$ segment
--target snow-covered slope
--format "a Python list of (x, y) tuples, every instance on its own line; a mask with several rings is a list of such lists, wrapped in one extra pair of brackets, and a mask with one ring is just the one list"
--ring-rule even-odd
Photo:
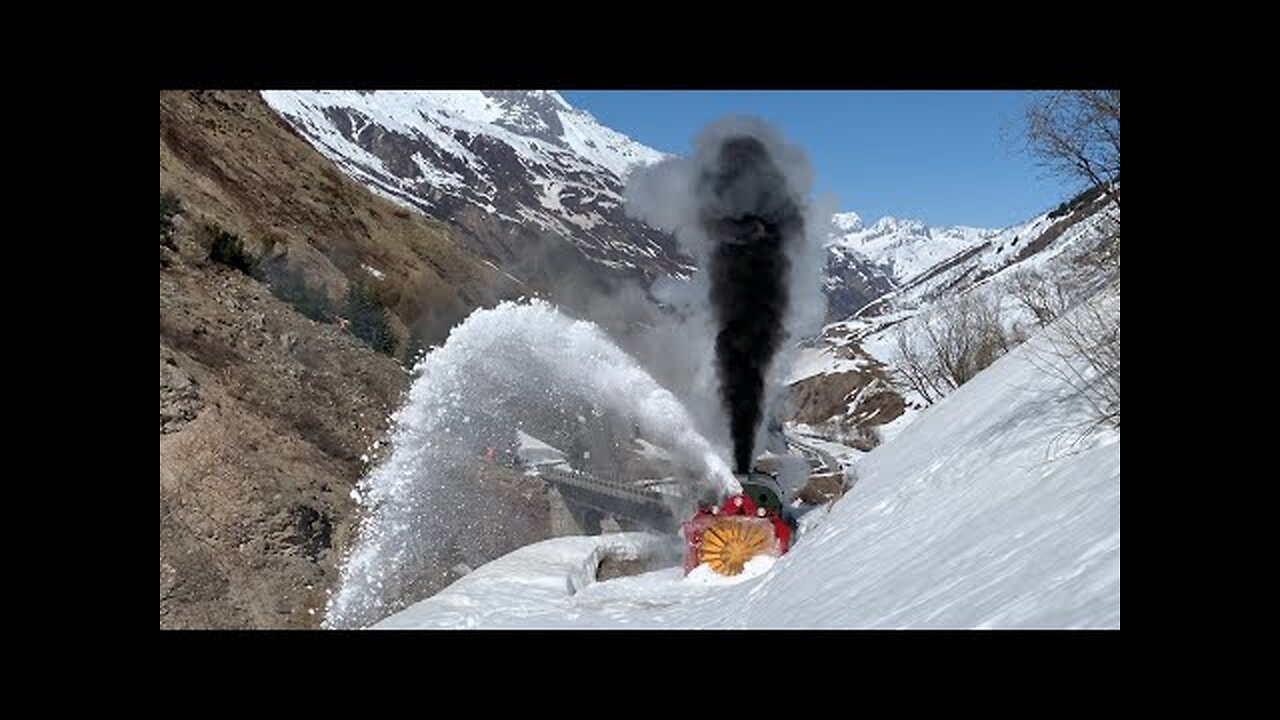
[(1088, 417), (1063, 383), (1038, 369), (1032, 357), (1039, 335), (1007, 355), (925, 413), (893, 439), (862, 458), (855, 467), (860, 480), (826, 515), (815, 515), (792, 552), (758, 576), (709, 583), (704, 576), (683, 577), (678, 567), (604, 582), (590, 582), (596, 562), (611, 549), (637, 554), (645, 549), (633, 535), (557, 539), (526, 547), (475, 572), (438, 594), (384, 621), (379, 627), (598, 627), (863, 628), (1120, 627), (1120, 447), (1118, 433), (1105, 432), (1073, 447), (1066, 442)]
[[(443, 149), (474, 172), (484, 171), (487, 160), (459, 140), (458, 134), (481, 135), (503, 142), (527, 165), (563, 164), (566, 168), (586, 172), (606, 171), (622, 179), (633, 165), (659, 161), (664, 155), (598, 123), (589, 113), (572, 107), (555, 91), (265, 91), (262, 96), (279, 113), (303, 123), (328, 150), (335, 161), (362, 156), (362, 134), (372, 124), (408, 136), (419, 135)], [(417, 168), (447, 186), (456, 187), (462, 179), (456, 174), (439, 171), (427, 158), (412, 158)], [(364, 157), (370, 165), (390, 174), (397, 172), (378, 157)], [(347, 125), (356, 115), (364, 115), (361, 125)]]
[(965, 229), (951, 229), (957, 233), (949, 244), (954, 252), (913, 275), (903, 279), (894, 290), (884, 295), (875, 303), (862, 309), (859, 315), (868, 316), (915, 310), (930, 302), (962, 292), (1021, 268), (1041, 268), (1067, 255), (1077, 256), (1098, 242), (1119, 217), (1119, 209), (1104, 198), (1080, 204), (1065, 214), (1044, 213), (1026, 222), (998, 231), (969, 232)]
[(384, 196), (465, 228), (475, 250), (524, 279), (517, 265), (531, 264), (528, 255), (554, 252), (532, 246), (520, 233), (537, 233), (553, 247), (566, 240), (590, 260), (612, 270), (673, 275), (688, 273), (672, 239), (625, 216), (622, 206), (622, 185), (631, 167), (660, 160), (664, 155), (598, 123), (589, 113), (572, 107), (555, 91), (268, 91), (261, 93), (270, 106), (339, 167)]
[[(828, 323), (819, 337), (807, 342), (791, 375), (790, 420), (794, 431), (809, 432), (863, 449), (895, 436), (916, 419), (921, 411), (952, 386), (949, 382), (933, 383), (925, 395), (902, 373), (899, 336), (918, 339), (910, 343), (917, 353), (929, 345), (947, 323), (940, 320), (954, 311), (953, 302), (972, 302), (985, 309), (983, 317), (998, 324), (1007, 342), (1013, 345), (1044, 320), (1034, 306), (1063, 308), (1092, 294), (1118, 277), (1118, 206), (1086, 192), (1049, 213), (991, 235), (912, 278), (850, 316)], [(836, 217), (850, 233), (861, 226), (856, 216), (846, 214)], [(972, 317), (973, 307), (956, 316)]]
[[(1046, 216), (1003, 230), (955, 226), (931, 228), (922, 221), (885, 216), (868, 228), (856, 212), (837, 213), (833, 218), (834, 231), (828, 242), (829, 256), (826, 289), (831, 302), (828, 321), (841, 321), (865, 309), (874, 301), (884, 298), (904, 295), (915, 287), (917, 296), (939, 286), (939, 282), (970, 268), (983, 252), (1007, 243), (1010, 238), (1021, 235), (1023, 239), (1046, 229)], [(989, 266), (991, 259), (982, 259)]]
[(1043, 213), (1027, 221), (999, 230), (958, 226), (931, 228), (920, 221), (884, 217), (868, 228), (856, 213), (839, 213), (832, 219), (836, 229), (829, 242), (828, 296), (834, 298), (840, 294), (841, 278), (850, 278), (854, 283), (863, 282), (874, 291), (857, 294), (854, 299), (864, 303), (834, 305), (828, 321), (837, 322), (853, 316), (883, 316), (916, 309), (938, 299), (964, 290), (1014, 268), (1040, 267), (1096, 238), (1101, 227), (1118, 215), (1118, 208), (1093, 193), (1083, 193), (1055, 211)]
[(838, 213), (833, 219), (837, 232), (830, 242), (831, 248), (859, 253), (893, 280), (895, 285), (901, 286), (938, 264), (980, 244), (1001, 231), (960, 226), (931, 228), (921, 221), (900, 219), (889, 216), (883, 217), (868, 229), (856, 213)]

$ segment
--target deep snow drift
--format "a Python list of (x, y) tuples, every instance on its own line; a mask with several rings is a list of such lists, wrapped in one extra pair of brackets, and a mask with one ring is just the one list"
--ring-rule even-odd
[(745, 628), (865, 628), (1120, 627), (1120, 448), (1118, 432), (1103, 431), (1073, 445), (1088, 413), (1062, 382), (1036, 368), (1033, 343), (1044, 342), (1039, 335), (1020, 346), (926, 412), (894, 438), (857, 462), (858, 484), (829, 510), (816, 510), (794, 550), (761, 574), (711, 582), (697, 574), (685, 579), (677, 567), (603, 582), (591, 582), (595, 565), (606, 551), (641, 556), (656, 540), (633, 534), (555, 539), (521, 549), (463, 578), (437, 595), (383, 621), (377, 627), (576, 628), (633, 627)]

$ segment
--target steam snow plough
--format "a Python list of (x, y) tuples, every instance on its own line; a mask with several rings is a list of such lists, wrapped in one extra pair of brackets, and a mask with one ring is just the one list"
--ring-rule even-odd
[(684, 540), (683, 566), (686, 574), (703, 564), (721, 575), (739, 575), (749, 560), (760, 555), (779, 557), (790, 550), (797, 529), (795, 520), (782, 501), (783, 494), (775, 477), (760, 471), (738, 476), (743, 491), (720, 501), (699, 503), (692, 517), (681, 523), (673, 516), (673, 507), (688, 506), (673, 496), (622, 481), (600, 479), (581, 471), (566, 468), (542, 467), (540, 475), (557, 489), (567, 503), (600, 514), (626, 519), (633, 523), (665, 534), (679, 528)]
[(687, 574), (704, 563), (717, 574), (733, 576), (740, 574), (748, 561), (759, 556), (778, 557), (788, 552), (796, 527), (781, 500), (780, 489), (775, 479), (764, 473), (755, 472), (739, 477), (743, 492), (731, 496), (719, 504), (709, 503), (700, 505), (695, 516), (681, 525), (685, 541), (684, 570)]

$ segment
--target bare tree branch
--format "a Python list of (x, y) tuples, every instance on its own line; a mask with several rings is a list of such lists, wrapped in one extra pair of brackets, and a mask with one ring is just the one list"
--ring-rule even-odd
[(1103, 190), (1119, 208), (1119, 191), (1115, 188), (1120, 175), (1120, 90), (1053, 91), (1037, 96), (1026, 110), (1026, 140), (1029, 153), (1052, 172), (1082, 180)]

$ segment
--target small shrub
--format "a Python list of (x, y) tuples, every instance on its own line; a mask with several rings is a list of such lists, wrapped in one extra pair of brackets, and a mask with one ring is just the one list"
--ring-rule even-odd
[(208, 249), (208, 256), (210, 260), (235, 268), (247, 274), (251, 273), (255, 264), (252, 256), (245, 251), (243, 241), (235, 234), (228, 231), (213, 223), (205, 223), (201, 228), (201, 241)]
[(175, 226), (173, 218), (182, 212), (181, 203), (177, 196), (171, 192), (165, 191), (160, 193), (160, 244), (176, 251), (176, 245), (173, 240)]
[(386, 310), (367, 287), (359, 283), (352, 283), (349, 288), (344, 305), (344, 313), (351, 332), (376, 351), (395, 357), (396, 340), (389, 321)]
[(1086, 402), (1091, 410), (1091, 423), (1088, 430), (1107, 425), (1119, 430), (1120, 424), (1120, 305), (1119, 282), (1116, 281), (1060, 317), (1047, 328), (1044, 338), (1032, 346), (1032, 359), (1039, 368), (1066, 383), (1072, 390), (1072, 394)]
[(991, 364), (1015, 345), (1016, 336), (1005, 329), (997, 299), (977, 289), (944, 301), (896, 328), (896, 352), (894, 363), (900, 377), (930, 405), (955, 389), (962, 385)]

